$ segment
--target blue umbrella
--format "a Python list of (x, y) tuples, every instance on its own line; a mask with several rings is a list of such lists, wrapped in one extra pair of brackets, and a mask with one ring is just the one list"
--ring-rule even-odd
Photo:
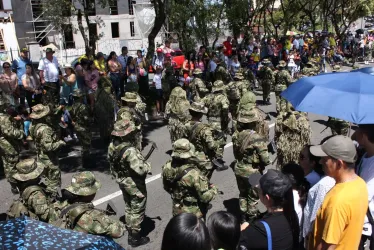
[(113, 241), (113, 239), (102, 236), (92, 235), (56, 227), (46, 223), (34, 220), (24, 216), (16, 219), (0, 222), (0, 249), (57, 249), (61, 250), (80, 249), (103, 249), (101, 250), (114, 249), (119, 250), (123, 248)]
[(352, 122), (358, 124), (374, 124), (374, 79), (371, 75), (359, 72), (349, 72), (347, 73), (337, 73), (320, 75), (313, 77), (307, 77), (299, 80), (282, 92), (281, 96), (290, 102), (294, 106), (297, 111), (310, 112), (337, 118)]
[(366, 68), (362, 68), (351, 71), (353, 72), (360, 72), (372, 75), (374, 75), (374, 67), (364, 67)]

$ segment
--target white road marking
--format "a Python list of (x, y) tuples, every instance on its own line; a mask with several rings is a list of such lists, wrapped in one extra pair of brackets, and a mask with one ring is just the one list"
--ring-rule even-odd
[[(117, 191), (104, 197), (97, 200), (93, 201), (93, 205), (96, 206), (97, 206), (115, 198), (122, 195), (122, 191), (120, 190), (118, 191)], [(145, 182), (147, 184), (161, 178), (161, 174), (157, 174), (157, 175), (147, 178)], [(226, 144), (224, 148), (226, 148), (225, 149), (233, 146), (232, 142), (231, 142), (227, 144)], [(271, 128), (275, 126), (275, 123), (273, 123), (269, 125), (269, 128)]]

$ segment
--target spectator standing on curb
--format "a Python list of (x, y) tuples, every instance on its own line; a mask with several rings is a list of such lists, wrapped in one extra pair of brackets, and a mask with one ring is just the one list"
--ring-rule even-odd
[(99, 71), (100, 76), (102, 76), (106, 75), (107, 70), (106, 68), (106, 64), (104, 54), (102, 52), (98, 52), (95, 60), (94, 61), (95, 68)]
[(122, 66), (118, 60), (117, 61), (117, 56), (115, 52), (113, 51), (112, 51), (109, 56), (107, 60), (108, 66), (109, 75), (111, 80), (113, 89), (114, 89), (115, 93), (117, 99), (120, 99), (121, 95), (121, 78), (120, 74), (121, 72)]
[(156, 102), (157, 116), (160, 116), (163, 111), (163, 100), (162, 81), (162, 67), (158, 65), (156, 67), (156, 72), (153, 79), (153, 85), (155, 86), (156, 92)]
[(322, 171), (322, 167), (319, 163), (320, 158), (318, 157), (313, 156), (310, 152), (310, 145), (306, 145), (299, 155), (299, 163), (302, 168), (303, 168), (305, 177), (308, 182), (309, 182), (311, 187), (313, 187), (321, 178)]
[(11, 66), (9, 62), (4, 62), (2, 66), (3, 68), (3, 72), (0, 76), (0, 88), (3, 92), (3, 97), (7, 99), (10, 105), (15, 106), (18, 104), (17, 95), (16, 90), (17, 92), (18, 83), (17, 74), (11, 71)]
[(364, 244), (367, 239), (371, 240), (370, 241), (370, 250), (374, 249), (373, 227), (374, 225), (373, 217), (374, 211), (374, 147), (374, 125), (370, 124), (365, 124), (363, 125), (359, 125), (359, 129), (355, 132), (355, 138), (360, 146), (364, 148), (366, 152), (361, 159), (361, 160), (357, 167), (357, 173), (366, 183), (368, 190), (368, 200), (369, 204), (367, 213), (363, 229), (362, 234), (359, 250), (365, 250)]
[(25, 96), (31, 113), (32, 109), (31, 108), (41, 102), (42, 94), (40, 83), (40, 82), (35, 73), (31, 64), (26, 64), (26, 72), (22, 77), (22, 81), (25, 91)]
[(118, 60), (120, 63), (122, 67), (122, 75), (121, 82), (122, 80), (121, 87), (121, 96), (123, 96), (124, 90), (127, 83), (128, 78), (127, 69), (129, 56), (128, 55), (128, 48), (125, 46), (123, 46), (121, 52), (122, 52), (120, 56), (118, 56)]
[(18, 94), (20, 99), (20, 103), (21, 105), (25, 105), (25, 96), (24, 89), (22, 83), (22, 77), (26, 72), (26, 64), (30, 64), (32, 63), (30, 59), (29, 58), (29, 51), (26, 47), (21, 49), (20, 53), (20, 57), (14, 60), (12, 64), (12, 70), (17, 74), (18, 82)]
[(309, 242), (309, 249), (357, 249), (360, 242), (362, 229), (365, 217), (368, 207), (368, 192), (365, 182), (359, 177), (355, 173), (356, 150), (352, 140), (345, 136), (337, 135), (327, 140), (324, 144), (317, 146), (312, 146), (310, 149), (312, 154), (319, 157), (322, 157), (321, 162), (327, 175), (335, 179), (336, 184), (327, 194), (322, 205), (317, 214), (314, 226), (312, 238)]

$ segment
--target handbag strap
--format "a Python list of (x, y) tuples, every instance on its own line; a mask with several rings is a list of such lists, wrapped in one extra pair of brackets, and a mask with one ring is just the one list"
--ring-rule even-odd
[(268, 246), (268, 250), (272, 250), (272, 237), (270, 228), (267, 222), (263, 221), (259, 221), (264, 225), (266, 231), (267, 237)]

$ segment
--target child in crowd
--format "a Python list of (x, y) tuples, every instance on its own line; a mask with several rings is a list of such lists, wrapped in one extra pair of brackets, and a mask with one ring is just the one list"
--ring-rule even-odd
[(155, 86), (156, 90), (156, 102), (157, 116), (160, 116), (163, 111), (163, 99), (162, 80), (162, 68), (161, 66), (157, 66), (156, 69), (156, 74), (154, 75), (153, 82), (153, 86)]
[(258, 68), (258, 65), (260, 61), (260, 56), (259, 49), (260, 48), (256, 47), (255, 46), (254, 51), (251, 56), (251, 58), (252, 56), (255, 64), (256, 64), (256, 68)]
[(212, 245), (212, 249), (216, 250), (220, 249), (229, 250), (235, 250), (237, 249), (240, 237), (240, 226), (239, 222), (235, 216), (228, 212), (224, 211), (219, 211), (214, 213), (209, 217), (207, 221), (207, 225)]

